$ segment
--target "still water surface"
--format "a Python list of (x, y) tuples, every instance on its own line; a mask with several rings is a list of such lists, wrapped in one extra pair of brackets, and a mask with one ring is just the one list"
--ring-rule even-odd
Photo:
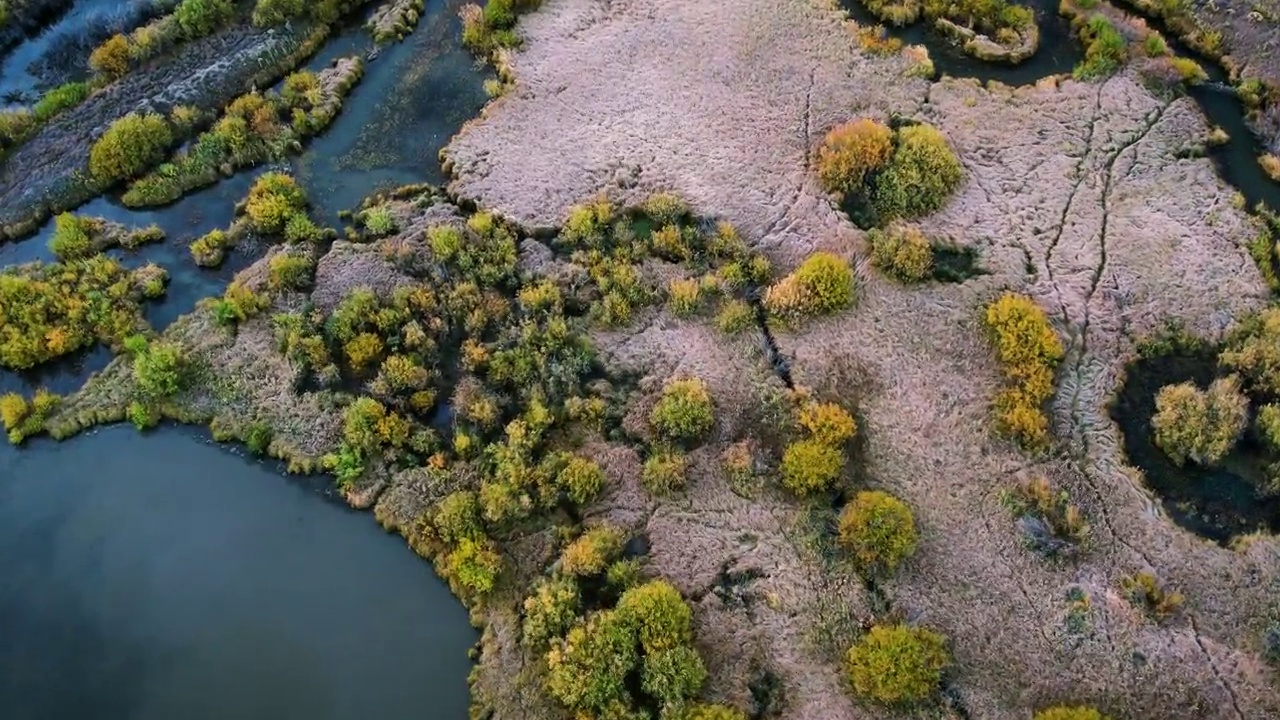
[(129, 427), (113, 427), (65, 443), (35, 442), (22, 451), (0, 449), (0, 715), (6, 720), (107, 719), (150, 720), (404, 718), (466, 718), (468, 649), (477, 639), (460, 604), (400, 538), (382, 532), (369, 514), (351, 511), (306, 482), (281, 476), (272, 465), (246, 461), (184, 429), (166, 428), (144, 438)]

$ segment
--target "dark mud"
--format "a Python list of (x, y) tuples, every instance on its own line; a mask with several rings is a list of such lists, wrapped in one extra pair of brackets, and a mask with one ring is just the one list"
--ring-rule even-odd
[(1280, 533), (1280, 498), (1264, 498), (1257, 496), (1255, 480), (1265, 474), (1267, 461), (1257, 440), (1250, 431), (1217, 468), (1203, 468), (1190, 463), (1181, 467), (1172, 462), (1154, 443), (1151, 422), (1155, 409), (1155, 395), (1166, 385), (1190, 381), (1205, 388), (1217, 374), (1214, 355), (1206, 354), (1172, 355), (1140, 359), (1127, 367), (1125, 383), (1110, 409), (1111, 415), (1122, 431), (1128, 462), (1143, 471), (1148, 486), (1158, 494), (1166, 511), (1181, 526), (1206, 538), (1225, 544), (1235, 537), (1261, 530)]

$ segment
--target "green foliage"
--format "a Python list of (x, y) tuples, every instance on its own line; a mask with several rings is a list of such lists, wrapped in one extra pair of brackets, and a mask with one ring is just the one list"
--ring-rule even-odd
[(226, 327), (233, 327), (254, 317), (269, 305), (269, 300), (237, 281), (233, 281), (226, 289), (222, 298), (210, 303), (216, 322), (220, 325)]
[(490, 213), (480, 212), (468, 219), (466, 232), (456, 227), (446, 225), (434, 226), (428, 229), (428, 243), (437, 259), (454, 267), (465, 277), (479, 285), (487, 287), (508, 284), (514, 279), (518, 257), (515, 236), (511, 229)]
[(884, 170), (877, 176), (870, 199), (871, 209), (878, 220), (883, 221), (927, 215), (943, 207), (958, 187), (963, 177), (963, 168), (943, 134), (934, 127), (924, 124), (905, 126), (898, 131), (893, 154)]
[(886, 230), (873, 229), (867, 235), (871, 248), (872, 263), (886, 274), (902, 283), (914, 283), (923, 281), (929, 277), (932, 271), (933, 253), (930, 243), (917, 226), (900, 223), (892, 223)]
[(847, 652), (846, 665), (854, 690), (859, 696), (888, 705), (910, 704), (925, 700), (935, 692), (941, 680), (942, 672), (950, 662), (944, 637), (927, 629), (909, 627), (905, 625), (876, 625)]
[(257, 0), (252, 13), (252, 23), (259, 27), (264, 27), (283, 24), (288, 21), (302, 17), (308, 6), (307, 0)]
[(641, 210), (657, 227), (670, 226), (677, 226), (689, 215), (690, 211), (688, 204), (675, 193), (664, 192), (654, 194), (647, 198), (641, 206)]
[(595, 499), (603, 488), (605, 483), (605, 474), (598, 464), (588, 459), (574, 455), (566, 463), (557, 476), (557, 484), (574, 504), (581, 506), (586, 504)]
[(75, 262), (23, 266), (0, 271), (0, 366), (22, 370), (86, 347), (96, 340), (115, 346), (145, 323), (141, 316), (136, 287), (129, 273), (115, 260), (99, 254)]
[(713, 402), (705, 382), (699, 378), (670, 379), (664, 386), (662, 395), (650, 413), (650, 423), (657, 434), (664, 439), (676, 442), (696, 442), (704, 438), (713, 428), (715, 423)]
[(32, 111), (37, 121), (43, 122), (83, 102), (90, 95), (90, 85), (85, 82), (69, 82), (48, 90), (34, 106)]
[(465, 539), (475, 540), (485, 537), (478, 496), (472, 491), (456, 491), (444, 497), (437, 506), (432, 520), (435, 531), (440, 539), (449, 546), (455, 546)]
[(853, 270), (845, 259), (829, 252), (816, 252), (808, 257), (794, 272), (768, 289), (764, 297), (765, 308), (773, 315), (789, 321), (798, 321), (810, 316), (833, 314), (851, 305), (854, 301), (855, 281)]
[(590, 616), (585, 623), (572, 628), (563, 641), (549, 649), (546, 659), (549, 671), (546, 681), (547, 692), (554, 699), (574, 711), (597, 711), (619, 705), (625, 706), (629, 697), (626, 679), (638, 662), (633, 628), (621, 613), (616, 611), (601, 611)]
[(1248, 401), (1241, 390), (1238, 377), (1234, 375), (1215, 380), (1206, 391), (1202, 391), (1189, 382), (1163, 387), (1156, 396), (1156, 412), (1151, 421), (1156, 444), (1178, 465), (1183, 465), (1189, 460), (1203, 466), (1213, 466), (1233, 448), (1241, 436), (1248, 422)]
[(0, 423), (3, 427), (11, 444), (18, 445), (27, 439), (44, 431), (47, 419), (59, 405), (62, 400), (58, 396), (43, 389), (37, 390), (30, 402), (16, 393), (7, 393), (0, 397)]
[(445, 565), (447, 578), (458, 584), (466, 597), (483, 597), (492, 591), (503, 568), (502, 559), (498, 552), (494, 543), (486, 538), (478, 540), (469, 538), (463, 540), (448, 554)]
[(1280, 395), (1280, 308), (1268, 308), (1244, 320), (1228, 339), (1219, 357), (1220, 363), (1225, 367), (1239, 372), (1252, 389), (1270, 395)]
[(646, 460), (643, 467), (641, 477), (641, 484), (650, 493), (657, 496), (662, 496), (683, 489), (686, 483), (686, 473), (687, 459), (684, 454), (672, 451), (662, 451), (650, 455)]
[(136, 400), (130, 403), (127, 413), (131, 423), (140, 431), (146, 430), (156, 426), (161, 418), (157, 409), (152, 405)]
[(1120, 589), (1129, 601), (1157, 622), (1167, 619), (1179, 611), (1184, 601), (1183, 594), (1167, 589), (1156, 576), (1147, 572), (1141, 572), (1134, 575), (1121, 578)]
[(231, 245), (231, 240), (225, 231), (215, 229), (195, 240), (189, 245), (189, 251), (196, 264), (202, 267), (216, 267), (224, 261), (226, 250)]
[(1033, 720), (1109, 720), (1109, 718), (1093, 708), (1082, 706), (1056, 706), (1036, 712), (1033, 716)]
[(715, 319), (716, 327), (722, 332), (729, 335), (735, 335), (741, 333), (754, 326), (756, 322), (756, 311), (749, 303), (738, 299), (729, 299), (723, 303), (720, 310)]
[(95, 253), (90, 233), (96, 229), (93, 221), (65, 212), (55, 217), (54, 231), (49, 242), (49, 248), (59, 260), (64, 262), (83, 259)]
[(152, 113), (142, 114), (134, 112), (116, 120), (90, 148), (89, 170), (95, 180), (107, 184), (137, 176), (149, 167), (161, 161), (174, 139), (167, 121), (162, 115)]
[(785, 488), (799, 496), (804, 496), (826, 491), (832, 488), (844, 470), (845, 457), (839, 449), (817, 440), (801, 440), (788, 445), (784, 451), (780, 467), (781, 483)]
[(681, 720), (748, 720), (747, 715), (741, 711), (724, 705), (696, 704), (687, 709)]
[(853, 556), (861, 568), (871, 572), (892, 574), (902, 562), (914, 554), (917, 544), (917, 531), (911, 510), (904, 502), (882, 491), (864, 491), (859, 493), (844, 507), (839, 520), (839, 541)]
[(697, 651), (689, 645), (680, 645), (648, 654), (642, 658), (641, 687), (644, 692), (658, 701), (663, 708), (681, 708), (685, 698), (696, 696), (706, 679), (707, 671)]
[(464, 45), (477, 53), (486, 54), (500, 47), (516, 47), (520, 42), (514, 31), (517, 15), (533, 10), (540, 4), (540, 0), (489, 0), (482, 9), (477, 6), (464, 7), (461, 13), (463, 28), (462, 40)]
[(182, 350), (178, 345), (168, 342), (148, 342), (144, 337), (136, 335), (126, 339), (126, 346), (133, 356), (133, 376), (138, 389), (143, 398), (153, 401), (163, 400), (176, 394), (182, 387), (187, 362)]
[(271, 427), (265, 423), (259, 421), (251, 423), (246, 430), (245, 443), (252, 454), (259, 456), (265, 455), (267, 452), (273, 439), (274, 433)]
[(523, 601), (524, 613), (522, 643), (527, 649), (542, 650), (554, 639), (563, 637), (576, 622), (581, 611), (581, 601), (578, 587), (572, 580), (561, 578), (539, 581), (533, 593)]
[(375, 237), (393, 234), (397, 228), (396, 221), (389, 208), (383, 205), (378, 205), (363, 212), (361, 217), (366, 230), (370, 235)]
[(589, 530), (565, 548), (561, 556), (561, 571), (567, 575), (575, 577), (588, 577), (602, 575), (611, 563), (620, 556), (627, 539), (624, 531), (612, 525), (601, 525)]
[(1030, 27), (1034, 22), (1034, 15), (1030, 8), (1001, 0), (924, 0), (923, 5), (924, 16), (930, 19), (944, 17), (956, 23), (997, 39)]
[(272, 291), (289, 290), (304, 290), (311, 285), (315, 269), (315, 262), (308, 256), (285, 253), (279, 253), (271, 257), (268, 263), (268, 286)]
[(207, 35), (228, 22), (234, 16), (235, 8), (232, 0), (182, 0), (173, 13), (184, 34), (190, 38), (199, 38)]
[(1169, 53), (1168, 45), (1162, 35), (1158, 32), (1151, 30), (1143, 40), (1143, 51), (1146, 56), (1151, 57), (1160, 57)]
[(627, 591), (620, 598), (615, 609), (618, 616), (636, 632), (642, 648), (646, 653), (655, 653), (690, 644), (692, 640), (692, 609), (676, 589), (666, 581), (654, 580)]
[(271, 171), (259, 177), (249, 191), (245, 204), (245, 212), (254, 230), (267, 234), (277, 234), (283, 232), (287, 224), (292, 218), (305, 210), (307, 200), (305, 194), (290, 175)]
[(1031, 298), (1013, 293), (1006, 293), (986, 308), (984, 322), (1010, 386), (998, 395), (995, 404), (997, 429), (1025, 446), (1033, 448), (1044, 447), (1048, 438), (1048, 419), (1041, 407), (1052, 396), (1054, 370), (1065, 354), (1063, 347), (1042, 309)]
[(819, 180), (825, 190), (841, 198), (861, 192), (869, 175), (883, 168), (889, 160), (893, 150), (893, 133), (886, 125), (874, 120), (863, 118), (836, 127), (827, 133), (817, 152), (816, 164)]
[(1085, 80), (1109, 76), (1118, 71), (1128, 59), (1128, 49), (1124, 38), (1107, 17), (1101, 14), (1093, 14), (1079, 30), (1082, 41), (1086, 44), (1085, 59), (1072, 71), (1076, 79)]

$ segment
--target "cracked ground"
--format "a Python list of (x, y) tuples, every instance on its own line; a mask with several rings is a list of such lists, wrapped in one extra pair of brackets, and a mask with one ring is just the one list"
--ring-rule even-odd
[[(910, 76), (910, 59), (864, 57), (841, 16), (808, 0), (745, 0), (735, 3), (557, 0), (521, 21), (525, 49), (509, 58), (517, 86), (462, 131), (445, 153), (456, 175), (451, 190), (529, 226), (554, 227), (570, 206), (600, 192), (630, 203), (658, 190), (676, 190), (702, 214), (728, 219), (784, 270), (816, 248), (865, 258), (863, 236), (816, 187), (808, 164), (812, 147), (832, 125), (857, 117), (902, 114), (932, 123), (945, 132), (965, 167), (967, 177), (952, 203), (921, 224), (930, 235), (978, 250), (986, 273), (961, 284), (902, 288), (877, 277), (860, 261), (861, 298), (846, 315), (777, 336), (799, 383), (857, 406), (862, 439), (855, 486), (887, 489), (911, 503), (922, 531), (921, 550), (894, 580), (868, 592), (847, 570), (821, 562), (807, 546), (799, 504), (773, 491), (747, 501), (728, 492), (714, 459), (741, 432), (740, 417), (769, 372), (760, 352), (745, 341), (729, 343), (708, 327), (656, 314), (628, 333), (602, 334), (596, 341), (611, 360), (659, 380), (673, 373), (699, 373), (711, 386), (721, 421), (716, 442), (695, 456), (690, 491), (678, 499), (654, 502), (637, 487), (639, 460), (628, 449), (601, 449), (615, 490), (595, 513), (648, 534), (652, 566), (697, 600), (699, 642), (711, 670), (711, 696), (750, 708), (749, 684), (764, 668), (781, 678), (788, 718), (880, 718), (894, 715), (853, 703), (841, 683), (838, 654), (824, 641), (886, 607), (947, 634), (957, 661), (946, 688), (956, 711), (974, 719), (1023, 720), (1035, 709), (1061, 702), (1090, 703), (1129, 719), (1280, 717), (1280, 700), (1256, 647), (1266, 609), (1280, 589), (1280, 550), (1272, 537), (1235, 552), (1201, 540), (1171, 523), (1124, 459), (1118, 431), (1105, 410), (1139, 339), (1174, 321), (1204, 337), (1219, 337), (1237, 317), (1265, 303), (1266, 290), (1244, 249), (1254, 231), (1208, 160), (1186, 154), (1209, 130), (1192, 101), (1156, 97), (1128, 75), (1093, 84), (1051, 80), (1016, 90), (949, 79), (933, 84)], [(1069, 352), (1059, 372), (1052, 416), (1060, 449), (1049, 459), (1033, 459), (991, 436), (989, 404), (1002, 381), (978, 323), (981, 306), (1007, 288), (1030, 294), (1048, 311)], [(1046, 475), (1085, 508), (1094, 530), (1088, 552), (1076, 562), (1051, 564), (1026, 551), (999, 492), (1035, 475)], [(1159, 626), (1134, 610), (1116, 590), (1120, 577), (1143, 571), (1157, 574), (1187, 597), (1183, 617)], [(485, 691), (519, 702), (523, 686), (483, 665)], [(1092, 602), (1084, 629), (1067, 628), (1068, 592), (1077, 587)], [(750, 577), (729, 594), (710, 590), (729, 577)]]

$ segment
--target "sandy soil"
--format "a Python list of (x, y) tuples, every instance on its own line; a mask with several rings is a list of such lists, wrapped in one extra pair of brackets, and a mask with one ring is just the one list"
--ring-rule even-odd
[[(1236, 552), (1199, 540), (1165, 518), (1121, 456), (1118, 432), (1104, 410), (1138, 338), (1176, 319), (1198, 335), (1217, 336), (1240, 314), (1265, 302), (1266, 291), (1244, 249), (1253, 231), (1207, 160), (1176, 157), (1209, 130), (1190, 100), (1160, 101), (1127, 76), (1094, 85), (1051, 81), (1016, 91), (948, 80), (933, 86), (906, 76), (908, 60), (863, 58), (838, 17), (803, 0), (747, 0), (729, 6), (671, 0), (649, 3), (554, 0), (522, 22), (526, 50), (510, 58), (517, 87), (465, 128), (446, 152), (456, 177), (451, 190), (531, 226), (552, 226), (570, 205), (600, 191), (625, 199), (674, 188), (704, 214), (724, 216), (784, 268), (817, 246), (861, 258), (862, 237), (814, 186), (808, 169), (811, 146), (828, 127), (853, 116), (901, 113), (934, 123), (950, 137), (968, 172), (955, 202), (923, 224), (928, 232), (980, 250), (988, 274), (962, 284), (901, 289), (865, 272), (861, 305), (846, 316), (778, 337), (799, 381), (857, 403), (866, 437), (858, 481), (897, 492), (915, 507), (925, 538), (917, 559), (885, 590), (894, 608), (948, 633), (958, 662), (948, 684), (971, 718), (1021, 719), (1037, 708), (1063, 701), (1089, 702), (1124, 718), (1259, 718), (1280, 716), (1275, 676), (1259, 660), (1258, 637), (1280, 582), (1280, 550), (1272, 538)], [(742, 703), (752, 662), (779, 674), (787, 696), (783, 717), (885, 717), (848, 699), (828, 655), (799, 637), (820, 624), (812, 609), (818, 600), (838, 596), (854, 616), (866, 605), (858, 588), (783, 541), (796, 518), (796, 504), (777, 497), (742, 502), (725, 491), (712, 464), (700, 462), (688, 497), (655, 505), (638, 493), (632, 471), (601, 511), (649, 533), (653, 567), (699, 598), (700, 641), (713, 659), (712, 695)], [(1007, 287), (1030, 293), (1046, 306), (1069, 347), (1052, 412), (1063, 452), (1036, 461), (989, 437), (989, 402), (1001, 381), (976, 321), (980, 306)], [(690, 327), (659, 316), (632, 334), (600, 340), (613, 356), (659, 379), (679, 367), (706, 372), (722, 412), (721, 441), (733, 438), (732, 418), (760, 361)], [(1090, 551), (1076, 564), (1049, 565), (1023, 549), (1013, 521), (997, 500), (999, 491), (1032, 474), (1047, 474), (1086, 507), (1095, 529)], [(1144, 619), (1119, 596), (1120, 576), (1152, 571), (1188, 596), (1184, 616), (1161, 626)], [(706, 588), (720, 567), (765, 567), (747, 610), (708, 605)], [(1091, 599), (1088, 629), (1075, 635), (1066, 630), (1067, 590), (1080, 587)]]

